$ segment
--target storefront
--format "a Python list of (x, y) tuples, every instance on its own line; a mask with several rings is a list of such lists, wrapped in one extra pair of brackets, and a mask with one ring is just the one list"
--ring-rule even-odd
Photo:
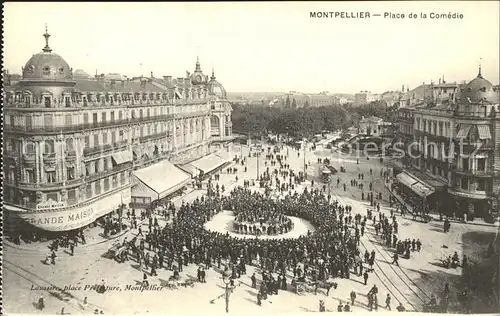
[(134, 171), (135, 184), (133, 186), (131, 196), (132, 201), (130, 207), (134, 209), (144, 209), (151, 205), (152, 202), (163, 199), (185, 187), (191, 180), (191, 176), (174, 165), (166, 160), (151, 166)]
[(492, 202), (486, 194), (459, 191), (457, 190), (449, 189), (448, 192), (451, 198), (450, 201), (450, 209), (454, 213), (450, 215), (457, 217), (461, 219), (473, 220), (475, 217), (479, 217), (483, 218), (487, 221), (491, 221), (494, 215), (492, 211)]
[(406, 172), (402, 172), (398, 174), (397, 173), (396, 177), (400, 185), (399, 188), (400, 194), (405, 196), (408, 201), (417, 209), (421, 209), (422, 208), (427, 209), (436, 207), (435, 200), (433, 196), (435, 189), (429, 186), (417, 178), (410, 174)]
[(83, 227), (93, 222), (97, 219), (117, 209), (123, 204), (128, 205), (131, 200), (130, 188), (126, 188), (116, 192), (114, 192), (105, 197), (101, 197), (97, 200), (93, 201), (74, 207), (64, 209), (60, 209), (56, 211), (47, 210), (29, 211), (16, 207), (5, 205), (5, 210), (18, 217), (24, 221), (42, 230), (55, 232), (68, 231)]

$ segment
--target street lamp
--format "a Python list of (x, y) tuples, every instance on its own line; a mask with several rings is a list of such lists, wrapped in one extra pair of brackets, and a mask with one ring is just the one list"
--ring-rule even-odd
[(230, 282), (231, 284), (230, 273), (229, 271), (225, 271), (223, 274), (223, 281), (225, 285), (225, 297), (226, 309), (226, 313), (229, 313), (229, 300), (231, 291)]

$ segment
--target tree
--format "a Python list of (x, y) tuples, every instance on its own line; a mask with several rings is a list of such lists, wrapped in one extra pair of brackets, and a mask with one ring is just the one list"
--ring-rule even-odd
[(290, 106), (290, 97), (288, 94), (285, 102), (285, 107), (289, 108)]
[(297, 107), (297, 103), (295, 98), (293, 98), (292, 103), (292, 108), (296, 109)]

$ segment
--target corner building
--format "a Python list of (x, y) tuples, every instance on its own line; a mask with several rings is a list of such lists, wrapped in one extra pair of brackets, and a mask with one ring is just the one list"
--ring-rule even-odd
[[(44, 34), (46, 44), (42, 52), (33, 55), (22, 69), (22, 77), (17, 83), (6, 81), (4, 96), (4, 216), (8, 229), (27, 230), (37, 227), (43, 231), (67, 231), (82, 228), (109, 213), (134, 203), (134, 190), (142, 181), (154, 193), (148, 202), (167, 197), (190, 182), (193, 176), (177, 167), (213, 155), (220, 160), (210, 159), (212, 171), (226, 162), (214, 153), (220, 151), (228, 152), (232, 137), (231, 110), (224, 87), (216, 79), (213, 72), (210, 78), (202, 72), (199, 61), (197, 61), (194, 73), (181, 77), (164, 76), (163, 78), (143, 77), (128, 79), (118, 76), (97, 75), (93, 78), (73, 75), (73, 70), (63, 58), (53, 52), (49, 45), (49, 33)], [(138, 177), (140, 172), (147, 177)]]
[[(471, 220), (476, 216), (492, 222), (498, 215), (500, 194), (500, 92), (496, 86), (483, 77), (480, 68), (477, 77), (467, 83), (461, 84), (441, 82), (436, 85), (432, 84), (426, 87), (431, 94), (412, 106), (400, 109), (399, 124), (406, 129), (400, 131), (400, 139), (405, 145), (405, 154), (399, 167), (395, 169), (401, 189), (409, 198), (413, 197), (417, 208), (432, 209), (447, 215)], [(410, 131), (409, 124), (413, 125)]]

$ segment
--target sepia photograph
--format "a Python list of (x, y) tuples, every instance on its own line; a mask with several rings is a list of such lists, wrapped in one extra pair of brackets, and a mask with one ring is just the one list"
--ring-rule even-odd
[(430, 1), (224, 2), (3, 2), (2, 93), (2, 315), (217, 315), (300, 314), (312, 312), (474, 314), (500, 314), (500, 127), (500, 1)]

